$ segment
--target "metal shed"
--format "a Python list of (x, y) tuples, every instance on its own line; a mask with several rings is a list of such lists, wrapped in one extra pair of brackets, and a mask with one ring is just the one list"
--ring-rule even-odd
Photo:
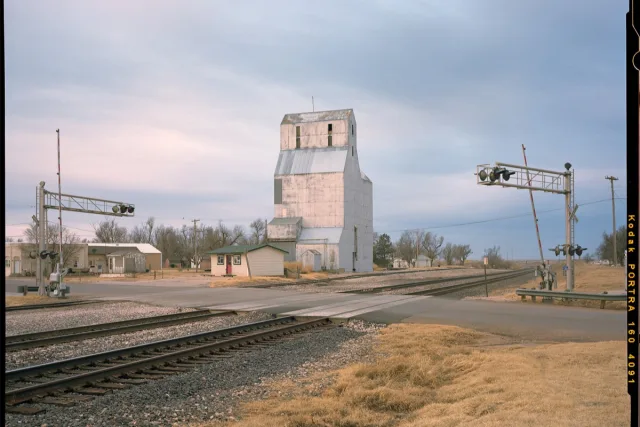
[(109, 273), (114, 274), (141, 273), (146, 271), (146, 256), (135, 248), (126, 248), (124, 249), (118, 250), (106, 255), (108, 261), (107, 264)]

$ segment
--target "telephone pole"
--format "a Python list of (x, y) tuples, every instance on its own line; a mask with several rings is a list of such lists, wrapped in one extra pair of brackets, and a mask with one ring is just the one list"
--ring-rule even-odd
[(194, 224), (193, 236), (194, 242), (194, 262), (196, 270), (196, 272), (198, 271), (197, 252), (197, 222), (201, 221), (199, 219), (193, 219), (192, 221)]
[(616, 177), (610, 176), (606, 176), (605, 179), (610, 180), (611, 186), (612, 207), (613, 223), (613, 231), (612, 235), (613, 243), (613, 266), (617, 265), (617, 250), (616, 233), (615, 210), (614, 186), (614, 181), (619, 179)]

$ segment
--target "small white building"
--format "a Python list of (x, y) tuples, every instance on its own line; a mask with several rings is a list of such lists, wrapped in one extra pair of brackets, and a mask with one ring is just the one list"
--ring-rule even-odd
[(112, 252), (106, 255), (108, 269), (108, 273), (113, 274), (142, 273), (146, 271), (146, 259), (145, 254), (141, 253), (137, 248), (124, 248)]
[(421, 254), (421, 255), (418, 256), (415, 265), (417, 268), (421, 268), (430, 267), (431, 265), (430, 261), (426, 256)]
[(274, 218), (267, 226), (268, 242), (287, 251), (286, 261), (300, 261), (316, 268), (319, 261), (321, 269), (367, 272), (373, 271), (373, 223), (372, 182), (360, 168), (358, 157), (357, 128), (353, 109), (291, 114), (285, 115), (280, 125), (280, 152), (274, 175)]
[(394, 258), (393, 261), (393, 268), (409, 268), (409, 264), (406, 260), (399, 258)]
[(260, 245), (237, 245), (224, 247), (208, 252), (211, 256), (211, 274), (215, 276), (280, 276), (284, 275), (284, 259), (286, 251), (280, 248), (267, 244)]

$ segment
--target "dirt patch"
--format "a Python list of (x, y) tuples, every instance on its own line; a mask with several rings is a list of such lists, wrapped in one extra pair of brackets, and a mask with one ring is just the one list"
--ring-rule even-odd
[(7, 307), (22, 306), (26, 305), (43, 304), (54, 304), (62, 302), (66, 302), (71, 301), (80, 300), (83, 298), (75, 297), (65, 297), (64, 299), (60, 299), (56, 297), (51, 297), (36, 295), (30, 294), (32, 295), (20, 296), (5, 296), (5, 306)]
[[(575, 261), (575, 275), (574, 292), (594, 293), (624, 291), (624, 269), (604, 265), (588, 264), (582, 261)], [(520, 301), (522, 298), (514, 293), (519, 288), (533, 288), (537, 289), (540, 281), (540, 277), (534, 277), (533, 279), (521, 286), (498, 289), (491, 292), (488, 298), (484, 297), (469, 297), (466, 299), (478, 299), (496, 301)], [(595, 308), (600, 308), (600, 301), (577, 300), (566, 303), (559, 300), (554, 300), (554, 304), (564, 305), (569, 304), (573, 306)], [(562, 263), (557, 263), (553, 265), (553, 271), (557, 273), (558, 283), (557, 291), (564, 291), (566, 288), (566, 277), (562, 275)], [(604, 308), (611, 309), (622, 310), (626, 309), (626, 302), (607, 302)], [(535, 303), (543, 303), (539, 297)], [(527, 303), (532, 303), (531, 299), (527, 298)]]
[(579, 426), (629, 426), (629, 404), (624, 379), (625, 341), (590, 343), (560, 343), (523, 346), (492, 335), (451, 326), (397, 324), (382, 330), (376, 348), (377, 360), (371, 363), (354, 365), (325, 374), (336, 378), (333, 384), (320, 395), (313, 395), (304, 387), (284, 383), (277, 385), (279, 391), (294, 391), (288, 398), (272, 397), (245, 404), (240, 411), (240, 420), (232, 423), (209, 423), (204, 426), (216, 425), (258, 427), (275, 426), (397, 426), (401, 427), (428, 426), (437, 427), (470, 425), (487, 426), (535, 426), (556, 427)]

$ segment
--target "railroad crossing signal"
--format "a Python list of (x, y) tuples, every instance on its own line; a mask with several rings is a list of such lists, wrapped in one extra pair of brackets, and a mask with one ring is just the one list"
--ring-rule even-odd
[(556, 256), (559, 256), (561, 252), (564, 257), (567, 253), (571, 256), (576, 255), (581, 258), (582, 253), (588, 249), (580, 246), (580, 245), (573, 246), (573, 245), (568, 246), (568, 250), (566, 245), (558, 245), (554, 248), (548, 249), (553, 252), (554, 252)]

